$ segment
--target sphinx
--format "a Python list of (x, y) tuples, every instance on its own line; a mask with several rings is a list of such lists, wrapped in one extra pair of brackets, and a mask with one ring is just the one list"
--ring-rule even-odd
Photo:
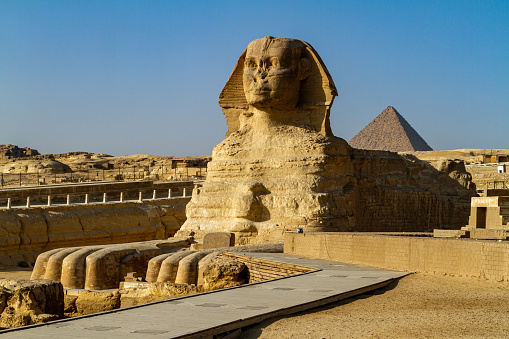
[[(284, 232), (301, 228), (305, 231), (418, 231), (443, 227), (460, 227), (468, 217), (468, 199), (473, 192), (453, 180), (435, 180), (447, 175), (414, 158), (404, 158), (392, 152), (360, 150), (350, 147), (346, 141), (333, 135), (330, 125), (330, 110), (338, 91), (324, 63), (310, 44), (300, 40), (268, 36), (251, 42), (240, 56), (219, 97), (219, 104), (226, 118), (228, 129), (224, 140), (213, 149), (206, 181), (195, 187), (191, 200), (186, 209), (187, 219), (176, 236), (193, 236), (198, 239), (208, 232), (225, 231), (235, 233), (238, 244), (281, 240)], [(444, 190), (449, 192), (444, 199)]]

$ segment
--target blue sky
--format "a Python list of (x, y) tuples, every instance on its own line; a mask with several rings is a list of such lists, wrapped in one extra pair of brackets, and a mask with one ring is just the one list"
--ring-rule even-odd
[(15, 144), (36, 149), (43, 153), (82, 151), (120, 155), (143, 153), (158, 155), (210, 155), (213, 147), (225, 138), (226, 121), (217, 103), (219, 94), (241, 53), (250, 41), (267, 35), (296, 38), (307, 41), (317, 50), (331, 73), (339, 93), (331, 112), (331, 125), (335, 135), (349, 140), (389, 105), (394, 106), (434, 149), (481, 148), (509, 148), (509, 1), (186, 1), (0, 0), (0, 144)]

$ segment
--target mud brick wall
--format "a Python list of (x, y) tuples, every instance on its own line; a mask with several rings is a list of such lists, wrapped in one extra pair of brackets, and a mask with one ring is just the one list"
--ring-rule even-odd
[(307, 267), (296, 265), (266, 260), (240, 255), (229, 253), (223, 253), (223, 256), (232, 259), (243, 262), (248, 267), (248, 282), (252, 283), (264, 281), (288, 276), (303, 273), (314, 271), (316, 269)]
[(461, 276), (477, 277), (494, 281), (509, 281), (509, 242), (485, 241), (466, 239), (451, 239), (424, 237), (400, 236), (391, 236), (361, 233), (285, 233), (284, 253), (313, 258), (399, 270)]

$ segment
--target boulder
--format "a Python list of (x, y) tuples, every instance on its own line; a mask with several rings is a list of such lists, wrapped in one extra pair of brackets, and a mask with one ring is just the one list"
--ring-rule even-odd
[(118, 291), (110, 292), (95, 292), (87, 290), (80, 293), (75, 301), (75, 305), (77, 313), (81, 315), (91, 314), (106, 311), (117, 309), (120, 307), (120, 294)]
[(213, 290), (238, 286), (247, 283), (247, 268), (245, 264), (239, 261), (233, 260), (228, 258), (218, 257), (209, 264), (208, 264), (203, 273), (204, 284), (203, 288), (207, 290)]
[(26, 281), (22, 280), (0, 279), (0, 328), (10, 328), (46, 322), (62, 318), (64, 314), (64, 295), (61, 283), (49, 280), (38, 280)]

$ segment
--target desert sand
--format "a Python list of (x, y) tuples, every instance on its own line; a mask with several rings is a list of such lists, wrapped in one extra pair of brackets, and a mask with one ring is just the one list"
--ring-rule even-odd
[(412, 274), (384, 288), (363, 295), (290, 316), (270, 319), (244, 330), (241, 335), (242, 338), (509, 338), (509, 284), (485, 281), (474, 278), (443, 276), (420, 274)]

